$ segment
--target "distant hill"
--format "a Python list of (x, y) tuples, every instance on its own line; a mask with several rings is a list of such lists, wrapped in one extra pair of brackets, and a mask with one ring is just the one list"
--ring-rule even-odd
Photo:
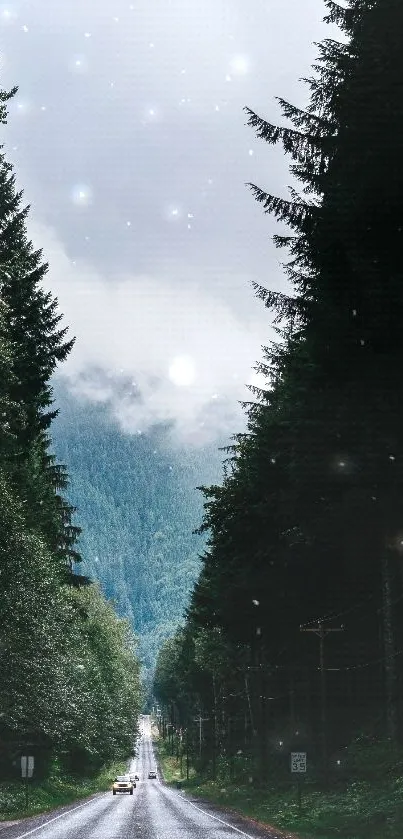
[(55, 400), (60, 412), (52, 427), (54, 449), (59, 461), (67, 465), (71, 483), (67, 497), (77, 507), (76, 522), (84, 529), (78, 546), (84, 561), (79, 571), (99, 580), (107, 596), (114, 599), (118, 613), (128, 617), (140, 639), (140, 652), (146, 668), (153, 666), (158, 649), (167, 636), (173, 633), (188, 602), (188, 596), (199, 570), (198, 556), (203, 549), (204, 540), (191, 532), (201, 523), (202, 497), (196, 486), (220, 481), (223, 453), (218, 450), (218, 444), (185, 450), (175, 450), (167, 448), (165, 431), (158, 429), (151, 434), (125, 435), (110, 418), (107, 406), (79, 401), (67, 391), (60, 379), (54, 383)]

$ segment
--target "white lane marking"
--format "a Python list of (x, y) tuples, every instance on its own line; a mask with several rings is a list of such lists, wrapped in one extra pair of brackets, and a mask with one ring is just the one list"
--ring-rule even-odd
[(255, 839), (249, 834), (247, 834), (238, 828), (228, 823), (204, 810), (186, 799), (184, 795), (179, 793), (180, 797), (188, 804), (201, 812), (206, 815), (222, 824), (243, 836), (247, 839)]
[[(255, 839), (251, 835), (246, 833), (238, 828), (213, 815), (194, 804), (187, 799), (183, 793), (178, 793), (182, 800), (199, 811), (234, 831), (243, 836), (247, 839)], [(160, 782), (160, 778), (156, 779)]]
[(28, 836), (41, 829), (43, 829), (53, 822), (71, 814), (72, 813), (89, 805), (94, 803), (93, 799), (85, 803), (63, 813), (34, 828), (29, 831), (19, 835), (14, 838), (17, 839), (23, 839)]

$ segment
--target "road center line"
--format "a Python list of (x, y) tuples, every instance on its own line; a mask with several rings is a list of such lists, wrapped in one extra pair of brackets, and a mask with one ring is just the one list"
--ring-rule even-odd
[(206, 815), (243, 836), (247, 839), (255, 839), (249, 834), (247, 834), (238, 828), (228, 823), (204, 810), (191, 802), (186, 798), (183, 794), (179, 793), (182, 799), (188, 804), (201, 812)]
[(24, 839), (28, 836), (39, 830), (46, 828), (50, 824), (57, 820), (69, 815), (74, 812), (87, 806), (94, 803), (94, 799), (90, 800), (61, 814), (26, 832), (15, 837), (15, 839)]

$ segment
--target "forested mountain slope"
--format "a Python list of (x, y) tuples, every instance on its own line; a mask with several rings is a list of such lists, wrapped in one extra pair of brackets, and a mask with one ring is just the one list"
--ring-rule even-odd
[(140, 640), (141, 656), (146, 667), (150, 667), (163, 640), (174, 631), (188, 601), (188, 597), (199, 571), (199, 554), (203, 548), (203, 539), (192, 532), (200, 524), (202, 513), (202, 495), (195, 489), (199, 484), (219, 481), (223, 454), (214, 443), (208, 447), (183, 450), (168, 448), (166, 433), (160, 429), (151, 434), (125, 435), (110, 418), (108, 406), (79, 401), (67, 391), (60, 378), (54, 384), (55, 400), (60, 412), (52, 427), (53, 441), (58, 460), (68, 466), (70, 486), (66, 493), (72, 504), (77, 507), (76, 522), (83, 529), (78, 546), (84, 561), (78, 570), (100, 581), (107, 596), (114, 599), (119, 613), (129, 617)]

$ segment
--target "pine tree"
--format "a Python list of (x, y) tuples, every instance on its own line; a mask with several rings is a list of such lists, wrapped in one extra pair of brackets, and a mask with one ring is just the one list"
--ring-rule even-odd
[[(60, 328), (62, 316), (57, 310), (58, 302), (43, 286), (49, 265), (42, 262), (42, 252), (34, 250), (27, 236), (26, 225), (29, 207), (21, 208), (22, 192), (16, 190), (15, 177), (12, 167), (1, 152), (0, 157), (0, 298), (2, 302), (3, 326), (10, 349), (10, 374), (7, 386), (7, 399), (15, 407), (8, 417), (10, 433), (15, 439), (17, 447), (13, 465), (13, 479), (18, 492), (27, 501), (27, 526), (34, 526), (43, 536), (56, 557), (71, 570), (73, 562), (80, 558), (73, 546), (80, 531), (72, 523), (73, 508), (57, 494), (57, 489), (65, 489), (67, 479), (64, 467), (57, 465), (48, 451), (50, 444), (48, 430), (57, 413), (52, 407), (52, 395), (51, 378), (57, 365), (65, 359), (72, 348), (74, 340), (66, 340), (67, 328)], [(1, 108), (0, 118), (3, 125), (7, 119), (6, 102), (17, 92), (15, 87), (10, 93), (0, 93)]]
[[(311, 618), (349, 605), (354, 599), (374, 595), (374, 608), (383, 604), (388, 725), (389, 737), (396, 739), (396, 632), (401, 630), (391, 607), (402, 591), (397, 566), (403, 484), (402, 455), (403, 401), (400, 384), (402, 361), (403, 270), (401, 260), (403, 170), (398, 142), (403, 132), (401, 34), (403, 30), (403, 6), (395, 0), (352, 0), (345, 9), (328, 0), (328, 21), (340, 24), (349, 40), (341, 44), (327, 38), (320, 47), (314, 77), (307, 80), (312, 100), (305, 111), (279, 99), (292, 128), (274, 126), (247, 108), (248, 121), (260, 138), (272, 144), (280, 142), (292, 159), (291, 174), (303, 185), (301, 194), (292, 186), (289, 199), (277, 197), (250, 183), (253, 194), (266, 211), (290, 227), (290, 235), (275, 236), (275, 244), (288, 249), (291, 259), (285, 267), (294, 292), (289, 295), (274, 293), (257, 284), (254, 291), (274, 313), (279, 340), (268, 347), (259, 369), (268, 377), (267, 390), (253, 390), (259, 401), (248, 406), (248, 432), (236, 441), (233, 458), (234, 476), (207, 496), (205, 525), (212, 532), (202, 574), (192, 600), (191, 619), (206, 617), (232, 633), (239, 632), (242, 590), (248, 598), (251, 580), (267, 598), (271, 559), (280, 571), (273, 578), (273, 590), (292, 581), (293, 593), (288, 599), (295, 607), (294, 632), (298, 630), (301, 597), (305, 599), (310, 571), (316, 567), (320, 581), (310, 603)], [(368, 620), (367, 635), (376, 650), (376, 627)], [(277, 466), (273, 481), (272, 458)], [(270, 642), (270, 622), (265, 627)]]
[[(377, 521), (378, 564), (384, 571), (383, 589), (390, 592), (389, 599), (399, 595), (401, 583), (395, 574), (385, 579), (385, 570), (397, 564), (379, 558), (395, 550), (399, 532), (403, 473), (399, 465), (402, 449), (402, 396), (399, 384), (403, 350), (400, 325), (403, 313), (403, 273), (401, 251), (403, 224), (403, 175), (399, 138), (403, 131), (401, 34), (403, 30), (403, 7), (396, 0), (352, 2), (347, 10), (329, 1), (329, 21), (340, 23), (350, 39), (346, 45), (326, 40), (321, 49), (319, 76), (309, 82), (312, 94), (311, 106), (305, 114), (280, 99), (284, 113), (298, 130), (276, 128), (249, 111), (249, 123), (256, 128), (259, 136), (272, 143), (280, 140), (295, 162), (290, 171), (304, 184), (303, 194), (315, 196), (308, 201), (292, 191), (292, 201), (280, 200), (251, 185), (256, 198), (279, 219), (287, 222), (295, 235), (277, 238), (277, 244), (289, 246), (293, 259), (287, 270), (300, 298), (291, 304), (300, 316), (301, 332), (309, 348), (311, 371), (300, 370), (302, 386), (308, 389), (305, 407), (296, 423), (295, 452), (306, 477), (305, 488), (314, 475), (316, 495), (325, 494), (323, 462), (333, 439), (350, 454), (355, 474), (350, 482), (361, 493), (366, 514)], [(386, 660), (389, 686), (397, 682), (391, 619), (388, 622)], [(303, 426), (317, 414), (317, 440), (308, 442), (311, 464), (302, 456), (307, 439)], [(389, 736), (396, 738), (396, 698), (389, 693)], [(268, 306), (278, 307), (277, 299), (259, 287), (258, 292)], [(318, 399), (311, 395), (314, 388), (326, 394), (320, 418), (317, 411)], [(329, 488), (333, 502), (338, 492), (334, 482)], [(290, 323), (291, 310), (285, 312)]]

